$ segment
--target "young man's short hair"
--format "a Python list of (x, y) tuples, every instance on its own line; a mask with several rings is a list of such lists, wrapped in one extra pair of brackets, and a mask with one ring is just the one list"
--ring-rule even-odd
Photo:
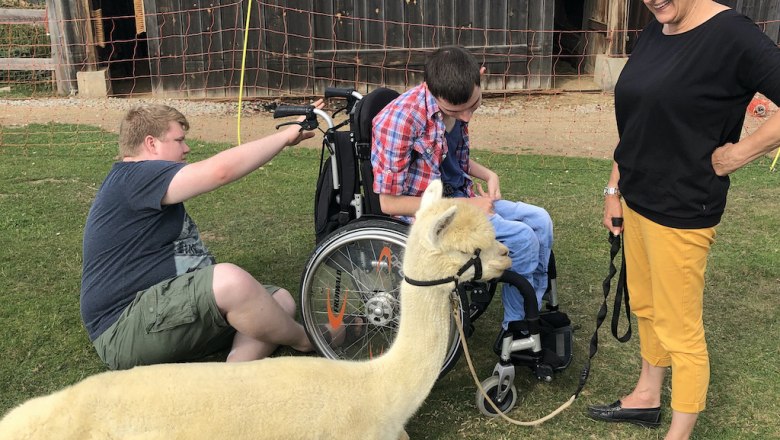
[(185, 132), (189, 129), (189, 124), (185, 116), (177, 110), (171, 107), (164, 105), (147, 105), (133, 108), (126, 113), (120, 125), (119, 136), (119, 151), (120, 157), (133, 156), (137, 154), (137, 149), (143, 142), (146, 137), (150, 135), (157, 138), (161, 138), (168, 131), (170, 122), (179, 122)]
[(443, 99), (454, 105), (459, 105), (468, 102), (476, 86), (480, 86), (480, 68), (474, 56), (463, 48), (459, 46), (444, 46), (431, 53), (426, 60), (424, 68), (424, 79), (432, 95), (439, 99)]

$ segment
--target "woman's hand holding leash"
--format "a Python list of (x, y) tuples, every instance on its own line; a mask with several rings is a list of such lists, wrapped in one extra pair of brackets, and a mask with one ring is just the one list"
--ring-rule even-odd
[[(621, 234), (623, 230), (622, 221), (622, 207), (619, 196), (615, 196), (607, 195), (605, 198), (605, 203), (603, 224), (615, 237)], [(619, 222), (615, 221), (619, 218)]]

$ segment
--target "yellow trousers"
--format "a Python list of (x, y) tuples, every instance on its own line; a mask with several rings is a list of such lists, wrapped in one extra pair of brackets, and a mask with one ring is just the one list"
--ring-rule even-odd
[(627, 283), (630, 294), (630, 306), (637, 319), (642, 357), (653, 366), (672, 368), (672, 393), (671, 406), (673, 410), (688, 413), (698, 413), (705, 408), (710, 372), (709, 360), (702, 317), (703, 309), (704, 276), (709, 252), (715, 236), (715, 228), (693, 229), (677, 229), (662, 226), (643, 217), (623, 204), (624, 226), (624, 240)]

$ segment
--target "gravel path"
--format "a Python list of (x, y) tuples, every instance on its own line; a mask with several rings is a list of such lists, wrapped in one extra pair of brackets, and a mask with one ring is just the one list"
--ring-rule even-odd
[[(613, 97), (609, 94), (591, 93), (568, 93), (556, 95), (520, 95), (503, 98), (487, 98), (470, 124), (470, 132), (474, 148), (511, 153), (530, 153), (565, 156), (609, 158), (618, 140), (614, 119)], [(0, 126), (55, 122), (92, 125), (116, 133), (121, 118), (128, 109), (141, 104), (160, 103), (175, 107), (188, 117), (191, 127), (187, 137), (215, 142), (236, 143), (238, 138), (236, 102), (226, 102), (144, 98), (124, 98), (90, 99), (74, 97), (70, 98), (30, 99), (19, 100), (0, 99)], [(268, 109), (273, 107), (274, 102), (245, 101), (241, 122), (241, 136), (244, 141), (260, 137), (272, 132), (280, 121), (273, 119)], [(744, 131), (751, 133), (766, 118), (747, 115)], [(306, 146), (319, 147), (319, 139), (306, 141)], [(777, 111), (777, 107), (769, 104), (767, 116)]]

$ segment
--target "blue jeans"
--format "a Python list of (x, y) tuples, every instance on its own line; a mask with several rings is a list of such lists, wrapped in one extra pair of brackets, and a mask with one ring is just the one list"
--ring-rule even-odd
[[(512, 261), (511, 269), (526, 278), (534, 288), (538, 302), (540, 306), (548, 284), (548, 268), (553, 242), (553, 226), (552, 221), (547, 211), (542, 208), (521, 202), (515, 202), (500, 200), (494, 203), (495, 212), (490, 218), (496, 233), (496, 238), (509, 248), (509, 255)], [(507, 328), (509, 322), (525, 319), (524, 301), (517, 288), (505, 283), (502, 292), (504, 311), (503, 329)]]

